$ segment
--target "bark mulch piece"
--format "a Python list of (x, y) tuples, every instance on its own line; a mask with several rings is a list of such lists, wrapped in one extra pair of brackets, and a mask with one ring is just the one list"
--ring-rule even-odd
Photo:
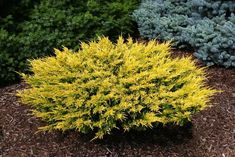
[[(31, 108), (25, 105), (20, 104), (19, 101), (15, 95), (16, 91), (25, 88), (26, 85), (23, 83), (10, 86), (0, 89), (0, 157), (53, 157), (86, 156), (90, 157), (99, 156), (112, 156), (116, 157), (121, 156), (145, 156), (149, 157), (153, 156), (160, 157), (235, 157), (235, 70), (216, 67), (212, 67), (208, 69), (208, 84), (217, 89), (224, 91), (213, 98), (211, 107), (199, 113), (193, 117), (192, 124), (189, 123), (187, 126), (178, 128), (170, 126), (157, 128), (153, 130), (149, 130), (145, 132), (135, 132), (123, 133), (116, 131), (111, 135), (100, 141), (90, 141), (91, 135), (82, 135), (74, 131), (64, 132), (55, 131), (48, 133), (36, 133), (38, 127), (46, 124), (39, 119), (30, 115)], [(179, 56), (180, 52), (176, 52), (173, 56)]]

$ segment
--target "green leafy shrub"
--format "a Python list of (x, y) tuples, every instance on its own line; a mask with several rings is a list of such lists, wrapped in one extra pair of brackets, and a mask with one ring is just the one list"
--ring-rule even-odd
[[(83, 1), (71, 0), (63, 0), (59, 1), (51, 0), (46, 0), (36, 1), (33, 3), (29, 0), (23, 0), (22, 2), (18, 2), (16, 6), (19, 6), (20, 9), (26, 8), (27, 12), (26, 13), (19, 11), (19, 15), (10, 11), (8, 16), (0, 19), (1, 28), (0, 35), (0, 51), (1, 59), (0, 70), (4, 69), (0, 77), (0, 84), (17, 80), (19, 75), (13, 71), (27, 72), (26, 60), (29, 58), (33, 58), (51, 54), (53, 51), (53, 47), (61, 48), (62, 44), (74, 49), (74, 50), (78, 49), (78, 43), (81, 41), (93, 39), (100, 35), (105, 35), (114, 40), (121, 34), (124, 36), (134, 33), (134, 24), (131, 18), (131, 13), (136, 7), (138, 0), (96, 1), (92, 0)], [(5, 64), (7, 60), (7, 67), (1, 65)], [(13, 62), (8, 61), (13, 59)], [(7, 71), (9, 67), (11, 70)]]
[(172, 40), (175, 42), (175, 46), (184, 47), (192, 47), (196, 49), (195, 56), (204, 61), (208, 65), (213, 65), (215, 64), (227, 67), (235, 67), (235, 15), (234, 17), (235, 9), (235, 3), (229, 0), (225, 1), (217, 0), (218, 1), (206, 0), (164, 0), (152, 0), (148, 1), (144, 1), (139, 8), (134, 13), (134, 17), (138, 24), (140, 33), (144, 37), (150, 39), (156, 38), (162, 40)]
[(47, 126), (40, 128), (46, 130), (58, 129), (63, 131), (73, 129), (83, 133), (94, 132), (96, 138), (101, 138), (105, 135), (110, 133), (114, 129), (123, 129), (127, 131), (131, 129), (143, 129), (155, 127), (159, 124), (170, 124), (183, 125), (190, 120), (192, 115), (208, 106), (209, 99), (216, 91), (209, 88), (204, 84), (206, 78), (203, 68), (197, 68), (191, 58), (178, 58), (174, 59), (170, 58), (170, 43), (159, 44), (152, 40), (148, 44), (140, 43), (134, 43), (130, 37), (126, 43), (121, 36), (115, 45), (107, 38), (101, 38), (98, 42), (82, 43), (81, 48), (76, 54), (65, 47), (63, 51), (55, 50), (57, 56), (39, 59), (30, 61), (33, 75), (27, 75), (23, 74), (23, 78), (30, 87), (18, 93), (23, 103), (29, 104), (34, 107), (34, 115), (43, 119), (48, 122)]

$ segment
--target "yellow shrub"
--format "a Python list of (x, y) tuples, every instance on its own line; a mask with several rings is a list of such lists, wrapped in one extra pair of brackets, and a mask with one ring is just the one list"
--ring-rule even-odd
[(146, 44), (142, 43), (135, 43), (130, 37), (126, 43), (121, 36), (118, 40), (116, 45), (107, 39), (109, 38), (102, 37), (97, 42), (81, 43), (81, 49), (76, 53), (72, 52), (65, 47), (63, 51), (55, 50), (56, 56), (31, 61), (33, 75), (23, 75), (24, 79), (31, 87), (18, 93), (23, 103), (30, 104), (34, 107), (34, 115), (48, 121), (48, 126), (42, 127), (43, 130), (60, 129), (62, 130), (75, 129), (82, 133), (86, 133), (92, 131), (96, 133), (95, 138), (102, 138), (105, 134), (109, 134), (114, 128), (120, 128), (126, 131), (130, 129), (140, 129), (151, 128), (160, 123), (163, 124), (171, 123), (181, 125), (190, 120), (191, 115), (207, 107), (210, 98), (216, 91), (206, 87), (204, 83), (206, 78), (203, 68), (197, 68), (191, 58), (178, 58), (174, 59), (170, 58), (170, 43), (157, 44), (154, 40)]

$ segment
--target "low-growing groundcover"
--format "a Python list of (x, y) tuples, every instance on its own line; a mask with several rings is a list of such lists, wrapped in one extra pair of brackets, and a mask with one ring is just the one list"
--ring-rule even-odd
[(34, 107), (33, 114), (47, 121), (48, 125), (39, 129), (48, 130), (58, 129), (63, 131), (73, 129), (83, 133), (95, 132), (95, 138), (101, 138), (115, 129), (122, 129), (125, 131), (132, 129), (142, 130), (155, 127), (159, 124), (168, 124), (183, 125), (190, 120), (193, 114), (202, 110), (208, 106), (209, 99), (216, 91), (210, 88), (205, 85), (206, 76), (203, 68), (198, 68), (190, 58), (186, 57), (174, 59), (170, 58), (170, 43), (157, 44), (154, 40), (147, 43), (135, 43), (130, 37), (125, 43), (122, 37), (118, 39), (117, 44), (113, 44), (108, 38), (102, 37), (97, 42), (81, 43), (81, 49), (75, 53), (66, 48), (63, 51), (55, 50), (56, 56), (39, 59), (30, 61), (33, 75), (27, 75), (23, 74), (23, 78), (30, 87), (18, 93), (23, 103), (29, 104)]

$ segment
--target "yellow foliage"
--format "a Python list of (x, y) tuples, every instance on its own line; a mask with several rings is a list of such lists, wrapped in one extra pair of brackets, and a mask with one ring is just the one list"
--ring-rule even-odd
[(30, 104), (34, 107), (34, 115), (48, 121), (48, 126), (42, 127), (43, 130), (59, 129), (64, 130), (75, 129), (81, 132), (86, 133), (93, 130), (96, 134), (95, 138), (101, 138), (115, 128), (121, 128), (127, 131), (131, 129), (138, 128), (155, 127), (159, 122), (164, 124), (171, 123), (181, 125), (190, 120), (192, 115), (208, 106), (209, 99), (216, 91), (209, 88), (204, 83), (206, 79), (204, 69), (196, 67), (192, 59), (187, 57), (172, 59), (170, 56), (170, 42), (160, 44), (153, 40), (146, 44), (142, 43), (136, 43), (130, 38), (125, 42), (121, 36), (115, 45), (107, 37), (102, 37), (97, 42), (81, 43), (81, 49), (75, 53), (65, 47), (62, 51), (55, 49), (55, 56), (30, 61), (32, 69), (33, 75), (21, 75), (30, 86), (30, 88), (17, 92), (23, 103)]

